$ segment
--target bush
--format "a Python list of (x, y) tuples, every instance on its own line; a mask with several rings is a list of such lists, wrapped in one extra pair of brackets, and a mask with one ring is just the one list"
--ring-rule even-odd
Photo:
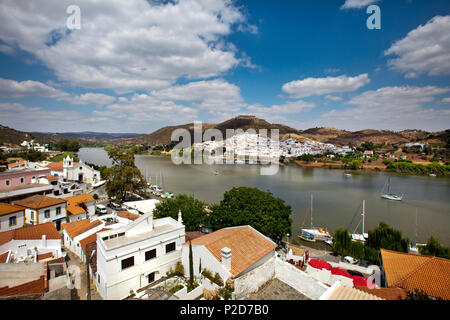
[(174, 271), (171, 267), (167, 273), (167, 276), (171, 277), (172, 276), (177, 276), (184, 277), (184, 267), (182, 263), (181, 262), (177, 262), (176, 266)]
[(213, 282), (220, 286), (223, 286), (224, 284), (222, 279), (219, 274), (219, 273), (216, 272), (213, 279)]
[(184, 287), (182, 284), (177, 284), (177, 285), (169, 289), (169, 292), (173, 294), (174, 294), (180, 290)]

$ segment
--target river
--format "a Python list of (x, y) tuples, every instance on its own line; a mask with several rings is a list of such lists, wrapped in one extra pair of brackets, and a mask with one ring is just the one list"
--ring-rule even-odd
[[(365, 199), (365, 233), (383, 221), (401, 231), (403, 235), (418, 243), (425, 243), (432, 234), (445, 246), (450, 246), (450, 179), (425, 176), (408, 176), (391, 174), (391, 191), (404, 194), (403, 202), (381, 199), (380, 194), (389, 174), (384, 172), (354, 172), (351, 177), (344, 176), (342, 170), (321, 168), (303, 168), (292, 165), (280, 167), (276, 175), (266, 176), (260, 175), (260, 165), (174, 165), (169, 157), (145, 155), (136, 155), (136, 164), (148, 181), (160, 185), (164, 184), (165, 190), (171, 190), (176, 194), (185, 193), (190, 194), (208, 203), (218, 203), (222, 198), (224, 192), (232, 188), (241, 186), (256, 187), (264, 191), (269, 191), (292, 207), (292, 227), (293, 237), (297, 238), (304, 220), (307, 227), (310, 223), (310, 216), (304, 217), (313, 193), (313, 225), (327, 227), (331, 233), (340, 227), (346, 227)], [(106, 153), (102, 148), (81, 148), (78, 154), (80, 160), (101, 165), (112, 165)], [(355, 218), (350, 231), (354, 230), (361, 219), (360, 213)], [(356, 231), (361, 234), (361, 223)], [(213, 174), (216, 169), (220, 174)]]

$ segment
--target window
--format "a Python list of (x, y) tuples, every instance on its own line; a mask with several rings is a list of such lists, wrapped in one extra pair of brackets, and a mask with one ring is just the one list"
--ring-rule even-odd
[(150, 251), (145, 252), (145, 261), (155, 258), (156, 258), (156, 249), (151, 249), (153, 250), (148, 250)]
[(14, 217), (10, 217), (9, 220), (9, 226), (15, 226), (17, 222), (16, 220), (16, 216), (12, 216)]
[(171, 243), (166, 245), (166, 253), (168, 253), (174, 251), (176, 249), (176, 245), (175, 242), (173, 242)]
[(100, 284), (100, 276), (101, 275), (97, 274), (97, 283)]
[(61, 208), (59, 207), (57, 208), (56, 209), (56, 215), (60, 215), (61, 213)]
[(50, 210), (45, 210), (44, 212), (44, 216), (45, 218), (49, 218), (50, 216)]
[(134, 257), (129, 257), (131, 258), (123, 259), (121, 262), (122, 270), (123, 270), (130, 267), (134, 266)]
[(24, 178), (22, 178), (24, 177), (20, 178), (20, 183), (24, 183)]
[(6, 180), (6, 186), (9, 186), (10, 184), (10, 180)]
[(148, 277), (148, 282), (149, 284), (155, 281), (155, 272), (151, 272), (153, 273), (148, 274), (147, 279)]

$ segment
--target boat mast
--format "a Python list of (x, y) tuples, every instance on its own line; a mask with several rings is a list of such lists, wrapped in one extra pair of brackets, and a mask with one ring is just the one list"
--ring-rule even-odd
[(365, 200), (363, 200), (363, 204), (362, 219), (362, 234), (364, 238), (364, 227), (365, 219), (364, 221), (365, 217)]
[(388, 178), (388, 187), (387, 194), (391, 193), (390, 192), (390, 175)]
[(311, 192), (311, 227), (313, 227), (313, 196)]

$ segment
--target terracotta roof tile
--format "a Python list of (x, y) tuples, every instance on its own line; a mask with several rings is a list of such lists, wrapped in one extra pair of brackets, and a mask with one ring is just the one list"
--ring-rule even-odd
[(120, 217), (125, 218), (133, 221), (139, 218), (141, 216), (137, 214), (136, 214), (126, 211), (120, 211), (116, 214)]
[(13, 204), (20, 206), (37, 210), (40, 209), (60, 204), (62, 204), (66, 203), (66, 200), (57, 198), (50, 197), (42, 195), (36, 195), (17, 201)]
[(190, 240), (192, 240), (200, 237), (205, 235), (205, 233), (197, 231), (186, 231), (185, 234), (185, 239), (187, 243)]
[(411, 291), (418, 289), (423, 291), (430, 296), (435, 297), (439, 297), (448, 300), (450, 299), (450, 260), (436, 257), (403, 253), (382, 249), (380, 249), (388, 287), (399, 287)]
[(97, 226), (102, 225), (102, 221), (96, 220), (92, 222), (91, 223), (89, 219), (84, 219), (82, 220), (76, 221), (68, 223), (64, 223), (61, 225), (63, 229), (67, 232), (69, 236), (73, 239), (77, 236)]
[(372, 294), (367, 293), (341, 284), (340, 283), (337, 287), (331, 294), (328, 298), (328, 300), (384, 300)]
[(11, 287), (6, 286), (1, 288), (0, 289), (0, 296), (11, 296), (27, 294), (36, 293), (44, 293), (46, 289), (45, 282), (45, 277), (43, 274), (39, 279), (28, 282), (17, 286)]
[(67, 211), (69, 215), (76, 215), (80, 214), (85, 213), (87, 212), (87, 208), (84, 204), (88, 202), (92, 202), (96, 200), (89, 194), (81, 194), (79, 195), (78, 195), (66, 198), (67, 202), (68, 202)]
[(234, 278), (236, 277), (263, 257), (275, 249), (278, 246), (273, 242), (248, 225), (239, 227), (225, 228), (195, 239), (191, 241), (192, 245), (203, 245), (211, 252), (218, 261), (221, 261), (221, 249), (227, 247), (231, 249), (231, 268), (230, 272)]
[[(52, 171), (56, 171), (63, 172), (63, 161), (58, 161), (60, 162), (52, 162), (46, 165), (46, 167), (50, 168)], [(78, 165), (79, 162), (74, 162), (73, 165), (74, 166)]]
[(404, 300), (407, 296), (407, 290), (399, 288), (375, 288), (371, 289), (367, 287), (361, 286), (356, 286), (355, 288), (373, 295), (377, 296), (386, 300)]
[(59, 177), (53, 176), (47, 176), (43, 178), (49, 181), (55, 181), (59, 180)]
[(83, 251), (84, 252), (86, 253), (86, 247), (88, 244), (95, 243), (97, 239), (97, 233), (102, 232), (107, 230), (111, 230), (108, 228), (103, 228), (97, 232), (79, 241)]
[(57, 230), (55, 226), (52, 222), (47, 222), (49, 223), (40, 224), (32, 226), (28, 226), (8, 231), (4, 232), (0, 232), (0, 245), (8, 242), (12, 240), (35, 240), (42, 239), (42, 235), (46, 235), (46, 239), (60, 239), (61, 237)]
[(1, 254), (0, 255), (0, 263), (6, 263), (7, 258), (9, 254), (9, 251), (6, 252)]
[(49, 253), (40, 254), (39, 253), (37, 257), (38, 261), (40, 261), (46, 259), (51, 258), (53, 257), (53, 253), (51, 252), (47, 252)]
[(24, 210), (24, 208), (17, 206), (1, 202), (0, 203), (0, 216), (6, 215), (17, 212), (23, 212)]

